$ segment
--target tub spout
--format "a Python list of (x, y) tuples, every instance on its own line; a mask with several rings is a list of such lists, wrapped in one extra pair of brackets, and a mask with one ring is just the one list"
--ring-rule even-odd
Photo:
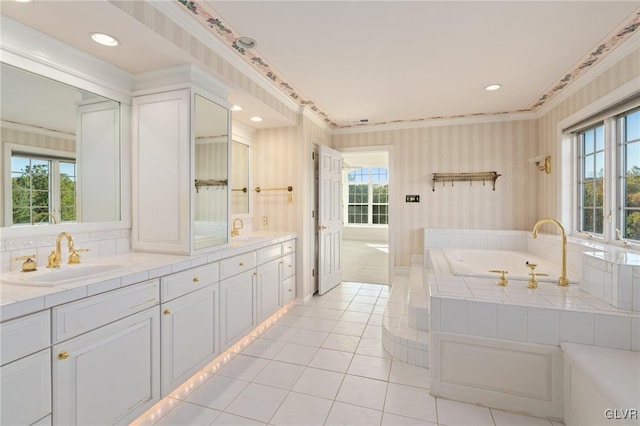
[(558, 280), (558, 286), (569, 286), (569, 281), (567, 277), (567, 268), (566, 264), (567, 252), (567, 244), (566, 233), (564, 228), (562, 224), (556, 220), (551, 218), (543, 218), (536, 223), (533, 229), (532, 234), (533, 238), (537, 238), (539, 226), (545, 223), (552, 223), (556, 225), (561, 231), (562, 246), (562, 271), (561, 275)]

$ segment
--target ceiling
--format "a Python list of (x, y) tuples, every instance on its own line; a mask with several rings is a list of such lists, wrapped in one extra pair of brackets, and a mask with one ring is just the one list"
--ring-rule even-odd
[[(257, 48), (249, 51), (251, 57), (259, 57), (289, 88), (285, 95), (295, 93), (299, 103), (310, 104), (331, 123), (340, 127), (358, 125), (365, 119), (369, 124), (536, 110), (542, 97), (559, 84), (563, 78), (570, 84), (581, 75), (580, 65), (604, 42), (604, 55), (615, 48), (615, 37), (638, 13), (639, 1), (608, 1), (406, 1), (198, 1), (197, 7), (222, 21), (236, 36), (250, 36), (258, 42)], [(192, 59), (188, 55), (107, 1), (36, 1), (24, 4), (3, 0), (1, 13), (135, 74), (186, 63)], [(233, 103), (245, 103), (243, 110), (233, 117), (258, 129), (293, 124), (243, 92), (237, 91), (229, 97)], [(86, 37), (92, 31), (110, 32), (122, 42), (115, 50), (97, 46)], [(215, 32), (185, 8), (195, 25), (203, 25), (216, 37)], [(258, 125), (247, 120), (251, 115), (262, 115), (266, 119)], [(488, 92), (483, 88), (492, 83), (502, 84), (500, 91)], [(262, 84), (271, 81), (264, 76)], [(636, 43), (640, 38), (628, 38)]]

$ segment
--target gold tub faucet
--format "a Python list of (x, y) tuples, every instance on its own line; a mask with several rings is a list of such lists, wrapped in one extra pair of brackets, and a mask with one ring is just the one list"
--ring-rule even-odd
[(567, 252), (567, 244), (566, 233), (564, 228), (562, 224), (556, 220), (551, 218), (543, 218), (536, 223), (533, 229), (532, 234), (533, 238), (537, 238), (539, 226), (545, 223), (552, 223), (556, 225), (561, 231), (562, 248), (562, 271), (561, 275), (558, 280), (558, 286), (569, 286), (569, 281), (567, 277), (567, 268), (566, 264)]

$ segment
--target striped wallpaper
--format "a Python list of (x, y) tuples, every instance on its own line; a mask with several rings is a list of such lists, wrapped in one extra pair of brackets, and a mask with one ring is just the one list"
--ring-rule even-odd
[[(393, 146), (393, 160), (390, 164), (391, 182), (390, 190), (391, 214), (390, 220), (394, 237), (396, 266), (408, 266), (412, 255), (421, 254), (423, 250), (422, 231), (423, 227), (482, 229), (527, 229), (535, 223), (536, 214), (537, 170), (527, 160), (537, 155), (538, 128), (536, 119), (478, 124), (471, 124), (352, 134), (339, 134), (332, 136), (332, 146), (337, 149), (385, 145)], [(437, 184), (432, 192), (432, 172), (474, 172), (478, 171), (496, 171), (502, 175), (497, 181), (495, 192), (488, 183), (485, 187), (480, 183)], [(405, 204), (405, 195), (419, 194), (421, 203)]]
[[(560, 149), (560, 142), (558, 138), (558, 124), (564, 119), (588, 106), (607, 94), (640, 76), (640, 48), (638, 48), (601, 74), (575, 93), (546, 113), (539, 120), (540, 152), (550, 154), (557, 157)], [(537, 204), (537, 212), (540, 217), (550, 216), (555, 217), (560, 216), (559, 196), (562, 183), (558, 167), (553, 167), (550, 175), (538, 177), (540, 192), (547, 195), (539, 198)]]

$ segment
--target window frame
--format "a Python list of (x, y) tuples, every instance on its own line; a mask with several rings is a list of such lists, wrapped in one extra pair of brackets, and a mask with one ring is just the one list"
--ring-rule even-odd
[[(373, 186), (378, 185), (389, 187), (389, 167), (367, 166), (363, 166), (350, 170), (345, 170), (343, 181), (347, 188), (344, 192), (344, 213), (345, 221), (344, 226), (357, 227), (388, 227), (389, 213), (389, 194), (387, 189), (387, 203), (373, 203)], [(367, 185), (367, 203), (349, 203), (349, 186)], [(367, 223), (349, 223), (349, 206), (359, 206), (362, 205), (367, 207)], [(388, 222), (383, 224), (373, 222), (373, 206), (387, 206), (386, 216)], [(359, 170), (367, 170), (367, 180), (351, 182), (349, 180), (349, 174)], [(384, 170), (386, 175), (386, 180), (382, 181), (372, 179), (374, 169)]]
[[(625, 222), (623, 217), (625, 213), (624, 198), (624, 181), (623, 176), (625, 159), (623, 138), (624, 126), (623, 117), (640, 110), (640, 98), (622, 106), (601, 112), (578, 125), (562, 131), (563, 139), (570, 141), (571, 161), (572, 190), (571, 195), (571, 222), (574, 223), (574, 236), (595, 240), (603, 243), (619, 245), (640, 250), (640, 240), (632, 239), (622, 236), (622, 241), (616, 231), (620, 230), (624, 233), (623, 226)], [(603, 213), (602, 234), (598, 234), (582, 231), (582, 189), (581, 180), (584, 172), (582, 161), (581, 134), (600, 125), (604, 126), (604, 182)]]
[(16, 155), (27, 158), (46, 160), (50, 162), (49, 175), (49, 205), (48, 213), (53, 214), (62, 224), (61, 211), (61, 202), (62, 192), (60, 186), (61, 181), (60, 174), (60, 162), (71, 162), (76, 164), (75, 171), (76, 186), (74, 195), (76, 220), (63, 223), (76, 223), (78, 211), (77, 177), (77, 161), (75, 157), (75, 153), (70, 152), (38, 147), (7, 143), (4, 150), (5, 162), (5, 171), (3, 176), (5, 183), (3, 200), (5, 207), (5, 222), (4, 226), (18, 226), (31, 225), (31, 223), (13, 223), (13, 201), (12, 197), (13, 187), (12, 172), (13, 174), (12, 159)]

